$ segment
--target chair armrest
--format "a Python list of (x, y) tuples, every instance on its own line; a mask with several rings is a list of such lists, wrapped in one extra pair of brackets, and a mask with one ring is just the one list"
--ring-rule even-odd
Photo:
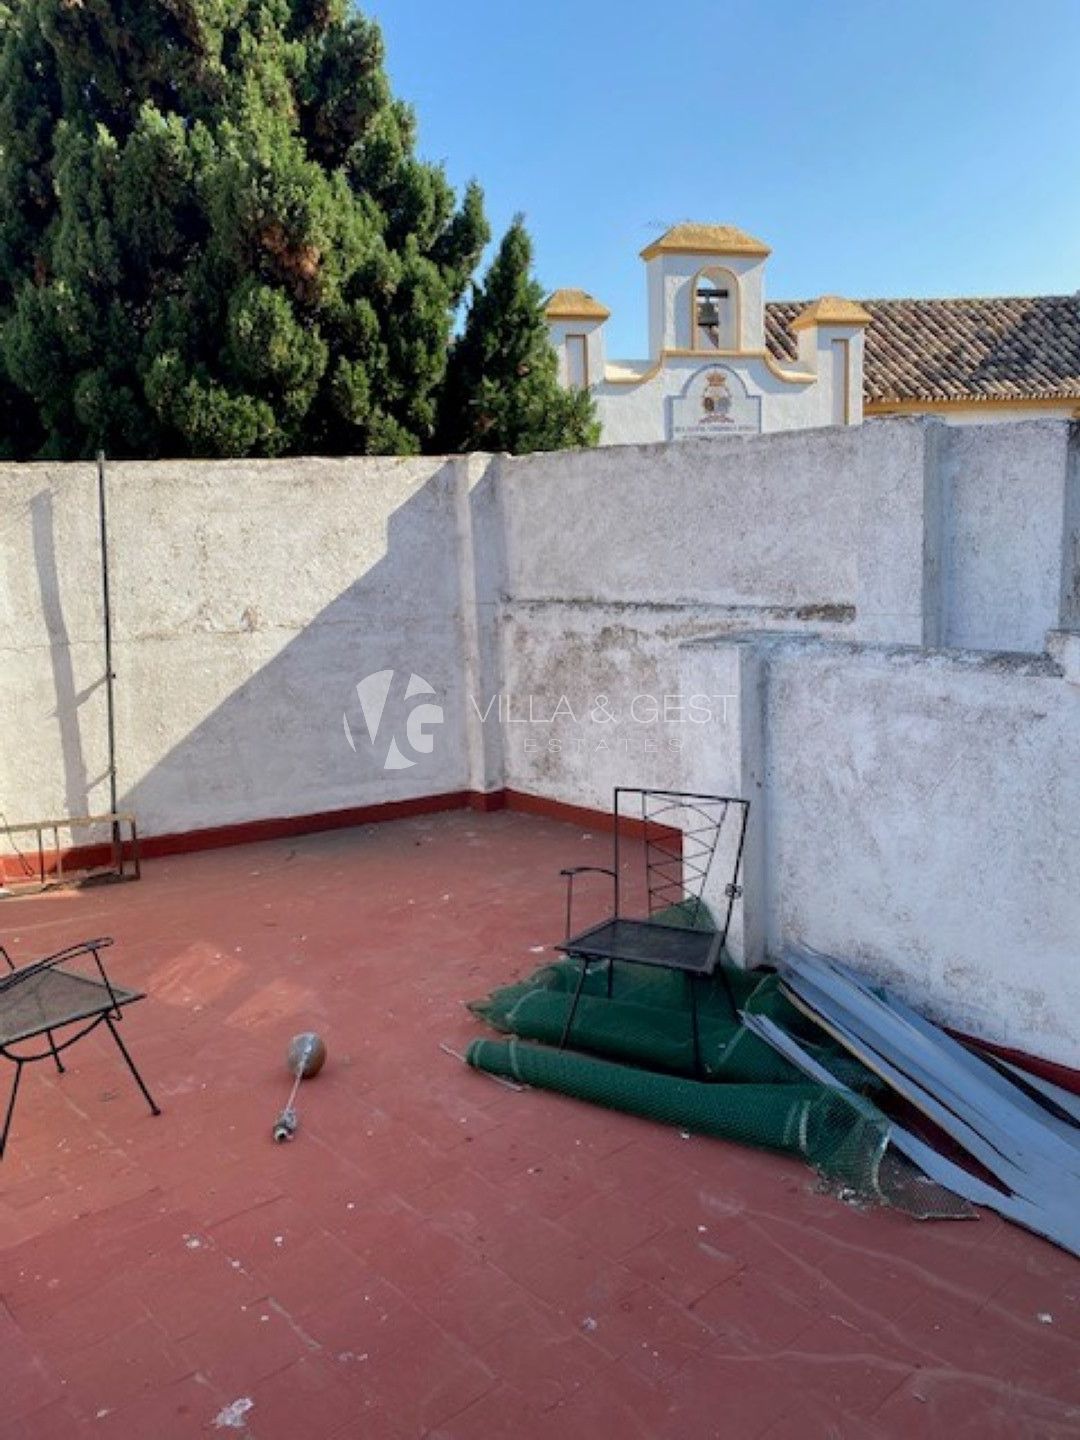
[(111, 937), (100, 937), (70, 945), (41, 959), (33, 964), (44, 968), (82, 954), (95, 953), (100, 950), (111, 946), (114, 942)]
[(585, 865), (561, 869), (559, 874), (567, 879), (566, 930), (566, 940), (572, 935), (572, 909), (573, 887), (575, 877), (583, 873), (596, 873), (608, 875), (612, 879), (617, 895), (618, 879), (615, 871), (606, 867)]
[(104, 968), (99, 951), (113, 944), (112, 937), (101, 937), (71, 945), (21, 968), (13, 969), (11, 974), (0, 978), (0, 991), (12, 989), (19, 983), (26, 979), (81, 955), (92, 955), (103, 983), (109, 995), (113, 1010), (119, 1015), (120, 1009), (116, 996)]

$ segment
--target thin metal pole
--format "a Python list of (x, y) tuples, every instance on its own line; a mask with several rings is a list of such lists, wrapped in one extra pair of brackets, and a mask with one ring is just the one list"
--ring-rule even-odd
[(614, 830), (613, 845), (614, 859), (613, 866), (615, 875), (614, 888), (615, 918), (620, 917), (620, 875), (620, 799), (621, 789), (616, 786), (614, 794)]
[(109, 574), (108, 532), (107, 527), (105, 457), (104, 451), (99, 451), (97, 458), (103, 606), (107, 719), (108, 772), (110, 792), (110, 810), (113, 816), (112, 827), (112, 844), (115, 864), (122, 852), (122, 843), (120, 823), (117, 817), (118, 806), (115, 732), (114, 675), (112, 660), (112, 625)]

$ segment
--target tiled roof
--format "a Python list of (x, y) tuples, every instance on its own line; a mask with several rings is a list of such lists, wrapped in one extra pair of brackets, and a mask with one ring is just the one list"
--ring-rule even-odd
[(660, 253), (667, 252), (699, 254), (742, 255), (763, 257), (770, 254), (770, 248), (761, 241), (735, 226), (683, 222), (672, 227), (642, 250), (641, 257), (647, 260)]
[(548, 319), (595, 319), (606, 320), (610, 315), (610, 311), (586, 291), (579, 289), (564, 289), (553, 292), (548, 298), (545, 304), (545, 314)]
[(811, 325), (824, 325), (833, 324), (863, 326), (868, 324), (871, 317), (861, 304), (838, 296), (833, 295), (822, 297), (809, 305), (793, 320), (789, 323), (789, 328), (796, 332)]
[[(1080, 399), (1080, 295), (982, 299), (866, 300), (860, 302), (872, 317), (865, 334), (864, 395), (867, 403), (941, 400)], [(766, 346), (780, 361), (795, 361), (798, 345), (789, 325), (806, 307), (806, 302), (779, 302), (766, 304)]]

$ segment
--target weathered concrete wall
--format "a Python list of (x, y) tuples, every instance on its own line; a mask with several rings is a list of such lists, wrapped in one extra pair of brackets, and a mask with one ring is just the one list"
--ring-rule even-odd
[[(705, 634), (778, 628), (883, 642), (1042, 649), (1045, 628), (1068, 628), (1080, 619), (1080, 471), (1065, 426), (1042, 423), (949, 433), (933, 421), (898, 419), (858, 427), (756, 437), (717, 447), (706, 442), (527, 457), (116, 465), (109, 472), (115, 613), (120, 795), (152, 833), (337, 808), (453, 789), (510, 787), (603, 804), (615, 779), (670, 781), (682, 737), (678, 643)], [(0, 468), (0, 634), (4, 733), (0, 807), (11, 820), (103, 808), (107, 797), (95, 481), (93, 466)], [(445, 715), (433, 749), (402, 770), (383, 770), (387, 744), (422, 697), (403, 694), (413, 672), (432, 684)], [(345, 716), (364, 735), (353, 686), (369, 672), (395, 671), (381, 735), (352, 751), (345, 740)], [(599, 695), (621, 721), (583, 719)], [(562, 695), (573, 713), (544, 721)], [(649, 702), (667, 698), (667, 718), (653, 719)]]
[(792, 940), (854, 959), (940, 1020), (973, 1034), (1080, 1067), (1080, 691), (1050, 659), (968, 651), (931, 655), (897, 647), (856, 646), (790, 637), (755, 636), (689, 646), (684, 655), (684, 684), (696, 688), (728, 683), (733, 663), (755, 663), (762, 674), (762, 704), (742, 736), (709, 736), (689, 758), (687, 775), (705, 786), (730, 780), (740, 759), (755, 807), (754, 832), (760, 860), (748, 859), (747, 904), (765, 923), (749, 960), (777, 954)]
[(705, 441), (521, 457), (505, 465), (501, 479), (507, 523), (509, 585), (511, 598), (759, 606), (830, 606), (854, 603), (857, 582), (856, 540), (859, 506), (859, 433), (827, 430), (742, 439), (720, 447)]
[[(507, 596), (500, 614), (503, 683), (515, 709), (504, 743), (506, 784), (573, 803), (607, 807), (614, 784), (651, 785), (741, 794), (754, 802), (744, 862), (745, 906), (737, 908), (731, 948), (749, 963), (765, 958), (787, 938), (801, 938), (862, 960), (958, 1027), (1071, 1064), (1080, 1064), (1080, 1039), (1066, 1017), (1047, 1019), (1063, 996), (1080, 1000), (1077, 958), (1077, 849), (1068, 810), (1080, 815), (1077, 692), (1044, 657), (1047, 630), (1074, 626), (1080, 579), (1076, 437), (1058, 422), (957, 431), (918, 418), (734, 443), (605, 451), (569, 465), (554, 455), (513, 462), (501, 493), (507, 516)], [(811, 633), (833, 639), (841, 679), (831, 686), (799, 663)], [(777, 698), (772, 648), (790, 659), (801, 699)], [(945, 829), (909, 788), (913, 767), (933, 786)], [(894, 693), (858, 672), (846, 689), (852, 655), (882, 666)], [(971, 761), (944, 777), (958, 745), (969, 745)], [(1078, 640), (1058, 634), (1054, 650), (1073, 657)], [(966, 651), (932, 660), (925, 647), (960, 646)], [(869, 745), (877, 778), (863, 771)]]
[[(242, 821), (316, 812), (465, 788), (470, 783), (459, 511), (467, 501), (467, 462), (390, 460), (110, 465), (108, 483), (120, 804), (135, 810), (146, 833), (181, 831)], [(11, 821), (108, 809), (96, 477), (92, 466), (25, 467), (0, 470), (3, 517), (3, 760), (0, 805)], [(436, 746), (407, 769), (383, 770), (389, 738), (404, 731), (405, 713), (418, 702), (404, 692), (413, 671), (431, 683), (445, 714)], [(344, 716), (357, 736), (366, 733), (353, 688), (366, 674), (387, 668), (396, 671), (376, 743), (349, 748)], [(476, 593), (468, 609), (475, 626)]]
[[(842, 635), (851, 625), (845, 618), (807, 618), (794, 608), (623, 605), (550, 602), (518, 602), (505, 604), (500, 617), (504, 711), (509, 718), (503, 729), (504, 774), (509, 788), (607, 810), (616, 783), (678, 788), (684, 766), (681, 756), (691, 726), (712, 725), (701, 713), (706, 706), (717, 724), (723, 721), (729, 696), (715, 687), (704, 693), (686, 689), (680, 669), (680, 645), (695, 638), (742, 631), (749, 626)], [(690, 718), (688, 701), (697, 694), (699, 702)]]
[(1080, 588), (1078, 551), (1076, 451), (1068, 427), (1052, 420), (1008, 426), (950, 427), (938, 431), (942, 516), (942, 612), (941, 643), (954, 646), (1038, 652), (1043, 649), (1046, 631), (1060, 625)]
[(506, 782), (509, 788), (603, 810), (609, 809), (615, 784), (677, 787), (681, 777), (682, 716), (677, 707), (680, 690), (678, 648), (684, 638), (716, 632), (722, 613), (703, 607), (659, 607), (520, 602), (506, 607), (502, 615), (504, 721), (502, 727)]
[[(1080, 462), (1075, 435), (1056, 421), (953, 430), (923, 419), (746, 439), (539, 456), (111, 465), (109, 475), (120, 803), (153, 835), (463, 791), (511, 788), (606, 810), (615, 783), (742, 793), (754, 802), (745, 862), (746, 901), (732, 936), (735, 952), (752, 962), (794, 937), (859, 958), (958, 1027), (1079, 1065), (1077, 938), (1080, 933)], [(101, 597), (94, 466), (0, 466), (0, 812), (10, 822), (107, 808)], [(364, 715), (355, 686), (375, 673), (382, 715)]]
[[(716, 446), (706, 442), (599, 450), (575, 455), (536, 455), (505, 464), (499, 481), (507, 534), (506, 595), (500, 622), (503, 681), (515, 715), (505, 730), (505, 771), (509, 787), (606, 809), (614, 783), (673, 785), (678, 780), (684, 723), (680, 710), (678, 642), (700, 635), (751, 627), (847, 631), (856, 616), (862, 443), (858, 431), (807, 431)], [(562, 697), (568, 701), (549, 724), (544, 717)]]
[[(938, 644), (941, 630), (943, 524), (941, 426), (919, 420), (899, 420), (856, 428), (804, 431), (714, 445), (705, 442), (604, 450), (573, 456), (541, 455), (503, 463), (499, 481), (507, 533), (506, 601), (501, 620), (504, 681), (520, 707), (530, 697), (573, 696), (573, 715), (550, 732), (567, 743), (539, 745), (537, 724), (509, 728), (505, 760), (508, 785), (565, 799), (587, 795), (591, 804), (609, 794), (613, 781), (671, 784), (669, 762), (684, 733), (678, 721), (657, 726), (637, 725), (630, 712), (636, 695), (677, 696), (681, 691), (676, 644), (702, 634), (764, 629), (795, 630), (893, 643)], [(600, 725), (582, 719), (596, 695), (611, 699), (621, 723)], [(1041, 529), (1061, 504), (1059, 491), (1040, 506)], [(1035, 427), (1035, 455), (1041, 459), (1048, 437)]]

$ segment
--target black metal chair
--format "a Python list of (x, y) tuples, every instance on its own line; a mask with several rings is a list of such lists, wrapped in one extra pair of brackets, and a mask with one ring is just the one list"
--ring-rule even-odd
[[(567, 1045), (585, 982), (594, 963), (607, 965), (607, 995), (611, 997), (614, 962), (656, 967), (685, 973), (689, 991), (695, 1071), (701, 1073), (697, 982), (714, 976), (720, 965), (735, 900), (742, 892), (738, 883), (750, 804), (746, 799), (680, 792), (618, 787), (614, 791), (614, 867), (580, 866), (560, 871), (567, 879), (566, 940), (556, 948), (583, 963), (559, 1046)], [(574, 879), (584, 873), (607, 874), (614, 883), (614, 913), (578, 934), (571, 934)], [(628, 839), (641, 843), (648, 917), (635, 919), (622, 909), (622, 868)], [(704, 903), (704, 889), (717, 856), (722, 853), (731, 875), (722, 892), (725, 901), (713, 930), (696, 928)], [(678, 906), (682, 923), (655, 917)], [(736, 1009), (728, 981), (720, 970), (734, 1017)]]
[[(143, 993), (114, 985), (107, 976), (99, 952), (113, 943), (112, 938), (99, 938), (79, 943), (18, 969), (1, 945), (0, 954), (10, 973), (0, 975), (0, 1055), (14, 1063), (16, 1068), (0, 1138), (0, 1158), (4, 1155), (24, 1065), (52, 1058), (59, 1073), (65, 1073), (60, 1054), (104, 1023), (154, 1115), (161, 1114), (116, 1028), (124, 1006), (146, 997)], [(79, 956), (93, 956), (98, 976), (86, 976), (66, 967)], [(48, 1047), (32, 1053), (17, 1053), (11, 1048), (44, 1036)], [(57, 1041), (54, 1032), (76, 1024), (81, 1028)]]

